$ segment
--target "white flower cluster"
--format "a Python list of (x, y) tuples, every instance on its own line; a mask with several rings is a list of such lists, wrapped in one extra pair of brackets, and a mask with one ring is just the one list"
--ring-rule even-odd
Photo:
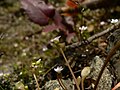
[(54, 71), (58, 72), (56, 73), (62, 73), (60, 72), (64, 69), (63, 68), (62, 66), (57, 66), (57, 68), (54, 68)]
[(105, 23), (106, 22), (102, 21), (101, 20), (100, 25), (105, 25)]
[(47, 51), (48, 49), (45, 45), (42, 49), (42, 51)]
[(111, 21), (109, 22), (113, 23), (117, 23), (118, 21), (118, 19), (111, 19)]
[(88, 27), (86, 26), (83, 26), (79, 27), (79, 30), (87, 30)]

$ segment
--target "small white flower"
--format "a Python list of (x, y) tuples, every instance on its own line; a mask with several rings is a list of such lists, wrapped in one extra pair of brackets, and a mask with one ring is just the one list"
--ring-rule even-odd
[(35, 64), (34, 68), (38, 68), (37, 64), (36, 66)]
[(87, 30), (88, 27), (86, 26), (83, 26), (79, 27), (79, 30)]
[(100, 25), (105, 25), (105, 23), (106, 22), (102, 21), (101, 20)]
[(64, 69), (63, 68), (62, 66), (57, 66), (57, 68), (54, 68), (54, 71), (58, 72), (56, 73), (62, 73), (60, 72)]
[(59, 37), (54, 37), (56, 38), (49, 40), (52, 42), (56, 42), (57, 41), (58, 43), (61, 36), (57, 36)]
[(87, 52), (90, 50), (86, 49)]
[(84, 57), (88, 56), (85, 54), (80, 55), (83, 57)]
[(49, 49), (47, 47), (43, 47), (42, 49), (43, 51), (47, 51)]
[(109, 22), (113, 23), (117, 23), (118, 21), (118, 19), (111, 19), (111, 21)]

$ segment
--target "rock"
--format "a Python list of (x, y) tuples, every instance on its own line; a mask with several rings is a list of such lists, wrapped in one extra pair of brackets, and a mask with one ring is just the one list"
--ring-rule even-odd
[[(106, 68), (103, 73), (97, 88), (97, 90), (111, 90), (113, 76), (110, 72), (108, 68)], [(94, 80), (96, 80), (101, 69), (104, 63), (104, 59), (103, 61), (99, 56), (95, 56), (94, 60), (92, 60), (91, 65), (92, 71), (91, 69), (91, 74), (88, 76), (90, 77)]]
[[(63, 90), (61, 86), (60, 85), (57, 80), (51, 80), (47, 82), (46, 83), (41, 90)], [(62, 78), (62, 80), (64, 84), (67, 88), (69, 90), (75, 90), (74, 87), (74, 86), (71, 80), (70, 79), (66, 80), (63, 80)]]

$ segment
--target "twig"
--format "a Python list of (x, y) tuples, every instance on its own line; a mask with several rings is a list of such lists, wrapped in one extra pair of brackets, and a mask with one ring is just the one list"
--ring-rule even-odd
[(68, 67), (71, 73), (76, 85), (77, 89), (78, 90), (80, 90), (80, 88), (76, 79), (74, 74), (72, 70), (66, 57), (62, 49), (60, 47), (60, 51), (62, 54)]
[(70, 45), (66, 46), (66, 48), (74, 48), (82, 46), (80, 45), (85, 45), (92, 42), (92, 41), (101, 36), (105, 35), (105, 34), (110, 32), (114, 30), (117, 30), (120, 26), (120, 19), (118, 22), (107, 29), (102, 32), (96, 34), (88, 38), (85, 42), (86, 42), (88, 43), (81, 42), (77, 42)]

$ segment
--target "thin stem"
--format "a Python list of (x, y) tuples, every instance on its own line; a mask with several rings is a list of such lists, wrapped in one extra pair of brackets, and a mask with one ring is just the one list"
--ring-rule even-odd
[(80, 88), (74, 74), (72, 70), (66, 57), (62, 49), (63, 48), (60, 48), (60, 52), (61, 52), (67, 65), (71, 73), (75, 83), (77, 88), (77, 90), (80, 90)]
[(34, 78), (36, 82), (38, 90), (40, 90), (39, 84), (35, 74), (33, 73)]
[(82, 77), (82, 81), (81, 84), (82, 90), (84, 90), (84, 83), (85, 77)]
[(1, 85), (0, 86), (1, 90), (4, 90)]
[(55, 65), (51, 67), (51, 68), (47, 70), (43, 76), (44, 78), (54, 67), (58, 64), (55, 64)]
[(67, 90), (66, 86), (64, 85), (61, 79), (60, 73), (59, 75), (57, 72), (57, 79), (60, 85), (63, 89), (63, 90)]

